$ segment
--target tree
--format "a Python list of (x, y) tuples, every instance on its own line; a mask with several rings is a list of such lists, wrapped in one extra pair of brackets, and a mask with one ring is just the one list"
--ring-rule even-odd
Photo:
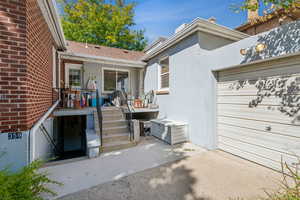
[(265, 19), (266, 18), (271, 17), (275, 14), (276, 15), (281, 15), (281, 17), (283, 17), (287, 16), (291, 13), (297, 11), (295, 10), (300, 9), (300, 0), (243, 0), (243, 3), (239, 5), (233, 5), (233, 9), (238, 12), (242, 10), (242, 11), (249, 10), (255, 11), (259, 9), (261, 7), (263, 7), (263, 11)]
[(60, 0), (59, 3), (63, 6), (64, 10), (62, 18), (62, 24), (66, 38), (69, 40), (113, 47), (122, 48), (130, 50), (136, 50), (140, 51), (144, 49), (147, 44), (147, 41), (144, 36), (144, 30), (131, 30), (134, 25), (134, 9), (136, 5), (135, 3), (127, 3), (123, 0), (118, 0), (113, 3), (102, 0)]

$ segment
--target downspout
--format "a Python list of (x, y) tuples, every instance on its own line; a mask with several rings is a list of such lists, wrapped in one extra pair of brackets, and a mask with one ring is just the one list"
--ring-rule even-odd
[(34, 134), (36, 131), (46, 119), (47, 119), (57, 106), (59, 104), (60, 100), (57, 100), (51, 107), (35, 124), (29, 131), (28, 134), (28, 140), (29, 138), (28, 145), (29, 143), (28, 148), (28, 164), (32, 163), (34, 161), (34, 157), (35, 149), (33, 145), (35, 144), (34, 141), (35, 138), (34, 137), (32, 134)]

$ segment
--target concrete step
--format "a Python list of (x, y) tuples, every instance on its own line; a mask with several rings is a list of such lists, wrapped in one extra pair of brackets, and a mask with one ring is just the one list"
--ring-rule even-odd
[(106, 144), (111, 142), (124, 141), (129, 141), (130, 139), (130, 134), (128, 133), (118, 133), (120, 134), (115, 134), (103, 135), (103, 144)]
[(128, 141), (119, 141), (115, 142), (112, 142), (104, 144), (103, 145), (100, 149), (101, 152), (110, 152), (124, 149), (132, 147), (136, 145), (134, 142)]
[(124, 116), (122, 115), (103, 115), (103, 122), (111, 121), (124, 120), (125, 120)]
[(122, 115), (123, 113), (123, 111), (121, 110), (105, 110), (107, 111), (102, 111), (102, 115), (104, 116), (109, 115)]
[(121, 126), (127, 126), (128, 124), (129, 123), (125, 120), (114, 120), (110, 121), (104, 121), (103, 123), (103, 127), (104, 129), (109, 128), (111, 128)]
[(101, 129), (103, 130), (103, 135), (115, 134), (126, 133), (129, 131), (127, 126), (117, 126), (115, 127), (109, 128), (105, 128)]
[(102, 107), (101, 110), (104, 111), (108, 111), (121, 110), (121, 108), (112, 106), (110, 107)]

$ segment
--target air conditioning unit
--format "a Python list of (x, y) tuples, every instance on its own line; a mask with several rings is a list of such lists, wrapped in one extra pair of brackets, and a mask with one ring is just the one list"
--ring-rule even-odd
[(155, 136), (155, 137), (160, 139), (171, 145), (177, 144), (189, 141), (188, 132), (188, 125), (187, 123), (170, 120), (164, 119), (160, 119), (162, 120), (156, 119), (158, 120), (152, 120), (151, 123), (151, 135)]

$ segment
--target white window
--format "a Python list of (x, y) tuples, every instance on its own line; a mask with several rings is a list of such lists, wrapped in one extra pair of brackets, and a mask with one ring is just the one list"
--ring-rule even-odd
[(65, 77), (66, 87), (69, 88), (77, 89), (81, 89), (82, 83), (82, 65), (78, 64), (66, 64), (66, 68), (65, 70), (66, 72)]
[(126, 92), (127, 94), (130, 90), (130, 77), (129, 72), (128, 70), (114, 69), (107, 68), (103, 68), (102, 71), (103, 76), (102, 81), (102, 90), (104, 93), (108, 93), (112, 92), (116, 90), (120, 90)]
[(169, 88), (169, 58), (167, 57), (163, 59), (160, 62), (160, 90), (168, 90)]
[(57, 88), (57, 63), (56, 50), (54, 46), (52, 48), (53, 64), (53, 88)]

